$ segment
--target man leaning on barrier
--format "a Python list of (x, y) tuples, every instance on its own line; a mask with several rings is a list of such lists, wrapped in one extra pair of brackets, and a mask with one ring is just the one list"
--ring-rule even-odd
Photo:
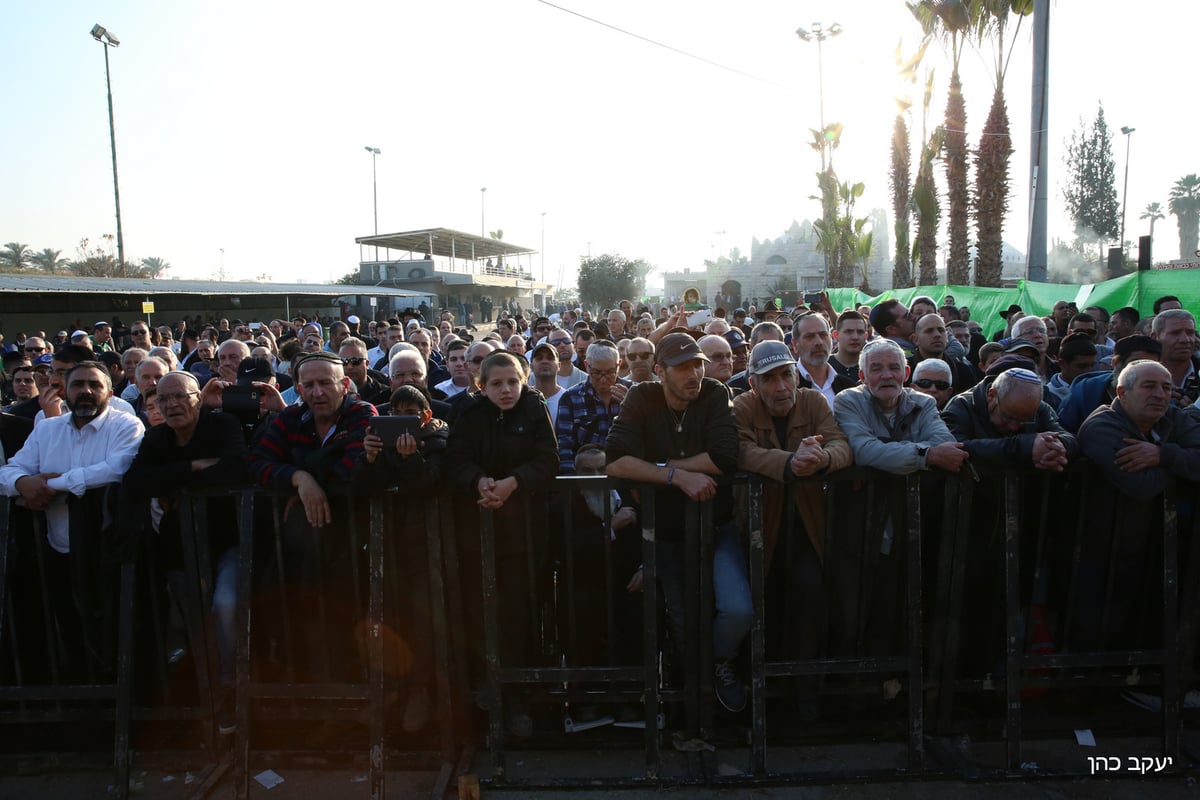
[[(852, 457), (847, 437), (839, 428), (823, 394), (817, 389), (798, 388), (797, 365), (785, 343), (767, 340), (758, 344), (751, 353), (748, 369), (751, 391), (733, 400), (740, 445), (739, 468), (770, 479), (763, 489), (763, 523), (766, 570), (769, 579), (772, 555), (780, 532), (786, 488), (794, 506), (793, 527), (785, 531), (791, 551), (785, 574), (798, 608), (776, 610), (791, 622), (785, 635), (787, 657), (809, 659), (820, 657), (825, 633), (825, 593), (821, 567), (826, 521), (824, 487), (819, 480), (797, 482), (804, 478), (817, 478), (851, 465)], [(811, 719), (817, 713), (813, 682), (805, 679), (797, 689), (796, 700), (801, 716)]]
[[(1161, 607), (1153, 602), (1142, 603), (1138, 589), (1148, 555), (1155, 550), (1155, 537), (1161, 535), (1161, 505), (1155, 502), (1172, 481), (1200, 482), (1200, 412), (1193, 405), (1183, 410), (1171, 404), (1175, 386), (1170, 370), (1153, 360), (1133, 360), (1118, 375), (1117, 396), (1110, 405), (1097, 408), (1080, 427), (1079, 438), (1084, 455), (1096, 465), (1116, 492), (1093, 491), (1086, 512), (1090, 534), (1082, 543), (1076, 629), (1079, 646), (1096, 645), (1103, 602), (1088, 602), (1103, 597), (1104, 575), (1111, 562), (1115, 571), (1109, 596), (1113, 597), (1108, 626), (1125, 642), (1144, 630), (1155, 638), (1161, 619), (1151, 625), (1134, 614), (1138, 606), (1157, 611)], [(1191, 530), (1191, 520), (1180, 516), (1180, 533)], [(1113, 537), (1118, 537), (1116, 559), (1108, 559)]]
[(754, 617), (744, 547), (733, 520), (731, 487), (718, 487), (712, 477), (731, 474), (736, 470), (738, 450), (737, 433), (728, 389), (716, 380), (703, 377), (706, 357), (690, 334), (674, 333), (664, 336), (657, 344), (655, 371), (661, 382), (639, 384), (630, 389), (606, 443), (609, 476), (661, 486), (655, 494), (655, 535), (658, 557), (658, 573), (674, 640), (681, 644), (684, 627), (684, 538), (687, 503), (714, 500), (713, 585), (716, 607), (712, 638), (716, 672), (715, 690), (719, 702), (730, 711), (742, 710), (746, 701), (745, 687), (735, 673), (733, 661)]
[[(966, 449), (955, 439), (939, 415), (934, 398), (903, 386), (910, 372), (901, 346), (887, 337), (868, 342), (860, 355), (860, 385), (837, 394), (833, 410), (838, 424), (848, 437), (856, 464), (900, 476), (934, 468), (957, 473), (969, 457)], [(884, 488), (882, 500), (882, 532), (862, 541), (863, 553), (848, 549), (843, 554), (837, 574), (830, 577), (838, 604), (831, 612), (831, 633), (838, 649), (845, 649), (853, 632), (866, 624), (864, 639), (869, 650), (894, 650), (903, 629), (904, 589), (904, 533), (907, 521), (904, 493), (890, 481), (878, 481)], [(856, 582), (865, 582), (873, 601), (859, 606)], [(862, 575), (856, 557), (869, 565)], [(847, 548), (859, 546), (847, 538), (843, 543)], [(877, 512), (865, 509), (868, 518)], [(865, 615), (866, 623), (855, 621)], [(830, 572), (828, 556), (825, 569)]]
[[(192, 631), (202, 629), (202, 610), (195, 607), (184, 569), (183, 538), (178, 492), (184, 490), (245, 484), (247, 451), (238, 420), (232, 415), (203, 409), (199, 380), (189, 372), (175, 371), (158, 382), (156, 398), (166, 424), (149, 429), (124, 479), (121, 496), (129, 503), (131, 534), (149, 527), (157, 534), (159, 563), (166, 571), (167, 582)], [(234, 643), (238, 560), (236, 507), (233, 496), (207, 497), (207, 529), (199, 541), (207, 541), (212, 574), (203, 578), (212, 584), (212, 605), (220, 663), (218, 709), (218, 728), (223, 734), (234, 731), (232, 693), (235, 675)]]
[[(299, 357), (295, 368), (302, 405), (292, 405), (277, 414), (251, 449), (248, 462), (252, 480), (264, 486), (285, 492), (296, 491), (296, 498), (287, 504), (283, 514), (282, 545), (286, 581), (311, 588), (320, 569), (327, 571), (354, 556), (339, 548), (353, 508), (344, 502), (330, 500), (324, 486), (349, 482), (363, 449), (363, 440), (376, 411), (373, 405), (349, 397), (350, 379), (345, 376), (341, 357), (319, 350)], [(308, 630), (310, 651), (329, 647), (329, 642), (319, 641), (316, 631)], [(315, 537), (312, 530), (319, 532), (332, 528), (332, 536)]]
[[(110, 404), (112, 390), (109, 372), (103, 364), (93, 361), (82, 361), (70, 367), (61, 380), (69, 415), (47, 417), (33, 429), (24, 446), (0, 468), (0, 490), (8, 497), (21, 497), (29, 510), (46, 512), (47, 540), (51, 550), (47, 567), (48, 594), (64, 645), (76, 669), (83, 656), (83, 617), (93, 617), (98, 609), (78, 607), (79, 593), (73, 590), (69, 555), (71, 543), (68, 494), (80, 499), (88, 490), (118, 482), (134, 458), (145, 428), (133, 414), (117, 412)], [(84, 516), (82, 521), (100, 527), (102, 514), (97, 513)], [(98, 542), (90, 535), (81, 542), (90, 548)]]

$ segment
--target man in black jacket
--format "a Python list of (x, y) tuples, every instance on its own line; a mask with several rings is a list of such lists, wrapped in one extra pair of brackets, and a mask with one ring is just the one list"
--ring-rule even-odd
[(733, 519), (732, 487), (718, 487), (713, 477), (737, 471), (738, 438), (729, 391), (717, 381), (703, 377), (706, 357), (690, 334), (676, 333), (664, 336), (657, 345), (655, 370), (660, 380), (656, 383), (642, 383), (630, 388), (606, 443), (609, 476), (661, 487), (655, 492), (658, 574), (675, 640), (692, 649), (696, 643), (683, 641), (684, 602), (685, 526), (689, 503), (714, 500), (713, 587), (718, 611), (713, 623), (713, 657), (717, 665), (714, 686), (719, 702), (732, 712), (745, 706), (746, 691), (731, 665), (752, 622), (753, 610), (743, 545)]

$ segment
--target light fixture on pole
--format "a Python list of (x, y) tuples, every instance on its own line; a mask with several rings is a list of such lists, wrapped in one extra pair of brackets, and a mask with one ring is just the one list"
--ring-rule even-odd
[(1122, 253), (1122, 258), (1124, 258), (1125, 246), (1125, 228), (1129, 166), (1131, 134), (1136, 130), (1132, 127), (1125, 126), (1120, 129), (1122, 134), (1126, 136), (1127, 147), (1122, 198), (1121, 228), (1120, 235), (1120, 245)]
[(487, 189), (485, 186), (480, 189), (481, 193), (481, 238), (486, 237), (485, 210), (485, 197)]
[(118, 253), (118, 257), (121, 264), (125, 264), (125, 256), (120, 208), (119, 189), (115, 143), (115, 133), (108, 51), (109, 47), (117, 47), (120, 43), (119, 38), (97, 23), (91, 30), (91, 34), (95, 40), (104, 45), (104, 53), (109, 122), (110, 126), (110, 142), (111, 146), (116, 216), (116, 230)]
[(541, 214), (541, 279), (543, 283), (545, 280), (545, 262), (544, 258), (545, 238), (545, 221), (546, 213), (544, 210)]
[(365, 146), (365, 150), (372, 154), (373, 195), (374, 219), (374, 232), (377, 237), (378, 234), (378, 218), (377, 195), (376, 164), (376, 158), (381, 152), (381, 149), (369, 146)]
[[(840, 34), (843, 29), (841, 25), (835, 22), (825, 29), (821, 22), (813, 22), (809, 31), (802, 27), (797, 29), (796, 33), (802, 41), (816, 41), (818, 49), (819, 103), (819, 115), (821, 137), (825, 139), (826, 133), (823, 109), (823, 65), (822, 44), (824, 40), (831, 38)], [(822, 173), (826, 168), (825, 151), (828, 145), (827, 141), (823, 141), (821, 149)]]

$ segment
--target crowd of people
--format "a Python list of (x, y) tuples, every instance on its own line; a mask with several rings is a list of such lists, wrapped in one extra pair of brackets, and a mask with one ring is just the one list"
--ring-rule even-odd
[[(1174, 297), (1159, 298), (1145, 320), (1133, 309), (1078, 308), (1064, 299), (1043, 318), (1012, 305), (994, 342), (947, 296), (834, 311), (826, 299), (808, 306), (721, 311), (700, 330), (683, 307), (654, 310), (623, 299), (597, 317), (576, 309), (530, 319), (504, 311), (486, 328), (458, 326), (455, 313), (415, 309), (365, 324), (354, 314), (327, 326), (303, 318), (152, 327), (141, 319), (118, 332), (104, 320), (71, 336), (20, 335), (4, 355), (1, 491), (31, 511), (45, 511), (53, 612), (71, 661), (89, 657), (69, 644), (81, 610), (72, 604), (68, 498), (113, 483), (120, 486), (115, 538), (128, 544), (155, 535), (171, 594), (184, 606), (179, 493), (187, 489), (254, 484), (291, 496), (282, 521), (282, 556), (289, 584), (308, 585), (331, 557), (320, 541), (334, 539), (361, 508), (331, 486), (364, 493), (396, 487), (402, 496), (421, 500), (444, 490), (474, 501), (454, 504), (468, 671), (474, 687), (484, 684), (479, 508), (494, 515), (502, 663), (530, 664), (539, 645), (529, 604), (546, 590), (538, 574), (562, 556), (561, 534), (571, 536), (579, 561), (579, 609), (594, 633), (572, 658), (585, 664), (608, 644), (627, 657), (639, 647), (641, 516), (646, 491), (654, 492), (657, 574), (673, 648), (683, 640), (686, 575), (685, 529), (694, 503), (712, 500), (712, 641), (715, 700), (731, 713), (744, 709), (748, 694), (740, 665), (754, 614), (743, 531), (727, 476), (744, 471), (762, 476), (767, 573), (789, 583), (799, 611), (788, 615), (780, 646), (791, 659), (826, 653), (845, 614), (826, 590), (826, 478), (854, 464), (894, 475), (939, 475), (1012, 468), (1059, 474), (1081, 456), (1091, 461), (1112, 487), (1086, 514), (1128, 519), (1136, 534), (1122, 546), (1121, 574), (1134, 581), (1146, 552), (1148, 506), (1172, 480), (1200, 481), (1199, 343), (1194, 316)], [(429, 722), (433, 664), (423, 520), (405, 518), (387, 542), (399, 551), (407, 604), (398, 624), (412, 654), (402, 717), (405, 729), (416, 733)], [(225, 730), (232, 730), (235, 590), (239, 565), (233, 500), (213, 498), (208, 519), (213, 607), (184, 609), (184, 617), (210, 616), (217, 632)], [(880, 613), (903, 603), (899, 506), (879, 530), (877, 572)], [(570, 496), (573, 530), (562, 532), (555, 476), (606, 474), (642, 488)], [(632, 621), (628, 642), (603, 642), (604, 593), (625, 597), (617, 618)], [(520, 737), (533, 732), (529, 710), (515, 697), (505, 702), (507, 730)], [(815, 681), (799, 680), (793, 700), (802, 719), (820, 714)], [(621, 572), (612, 586), (597, 571), (606, 537), (612, 540)], [(310, 633), (304, 643), (312, 653), (334, 645)], [(398, 427), (381, 424), (381, 416), (409, 420)], [(1131, 608), (1124, 625), (1142, 624)], [(789, 558), (772, 558), (786, 542)]]

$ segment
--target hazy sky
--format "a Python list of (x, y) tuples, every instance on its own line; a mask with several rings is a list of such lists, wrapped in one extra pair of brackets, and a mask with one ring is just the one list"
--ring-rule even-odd
[[(102, 47), (88, 33), (96, 22), (118, 34), (122, 45), (110, 52), (126, 255), (165, 257), (179, 277), (212, 277), (223, 259), (229, 277), (326, 281), (358, 268), (356, 237), (372, 233), (371, 157), (363, 146), (378, 147), (379, 230), (390, 232), (437, 226), (480, 232), (481, 187), (486, 187), (486, 227), (504, 229), (504, 240), (540, 250), (544, 216), (546, 280), (570, 282), (580, 254), (610, 251), (645, 259), (660, 269), (700, 268), (703, 258), (780, 233), (793, 221), (820, 213), (812, 196), (819, 162), (806, 129), (818, 126), (817, 46), (797, 39), (796, 26), (839, 22), (846, 30), (824, 45), (825, 119), (847, 125), (835, 163), (842, 178), (867, 183), (860, 211), (890, 206), (887, 172), (895, 95), (914, 94), (914, 129), (920, 131), (919, 87), (902, 87), (895, 78), (894, 51), (914, 51), (920, 32), (900, 0), (722, 3), (668, 0), (561, 0), (560, 6), (714, 62), (728, 70), (640, 40), (534, 0), (368, 0), (346, 3), (61, 1), (3, 4), (0, 88), (6, 114), (0, 134), (5, 189), (0, 200), (0, 239), (74, 253), (78, 239), (115, 232)], [(1152, 200), (1166, 204), (1173, 181), (1200, 168), (1193, 142), (1198, 113), (1189, 91), (1200, 3), (1171, 0), (1135, 7), (1106, 0), (1051, 3), (1050, 237), (1071, 237), (1060, 194), (1066, 138), (1102, 101), (1116, 142), (1119, 193), (1125, 162), (1124, 124), (1133, 127), (1126, 238), (1147, 232), (1138, 214)], [(1024, 252), (1027, 233), (1031, 20), (1021, 25), (1006, 84), (1014, 142), (1012, 194), (1004, 238)], [(976, 144), (993, 95), (988, 52), (968, 51), (962, 60), (970, 142)], [(937, 44), (925, 58), (937, 82), (930, 124), (942, 119), (950, 70)], [(1155, 258), (1177, 257), (1175, 219), (1157, 223)]]

